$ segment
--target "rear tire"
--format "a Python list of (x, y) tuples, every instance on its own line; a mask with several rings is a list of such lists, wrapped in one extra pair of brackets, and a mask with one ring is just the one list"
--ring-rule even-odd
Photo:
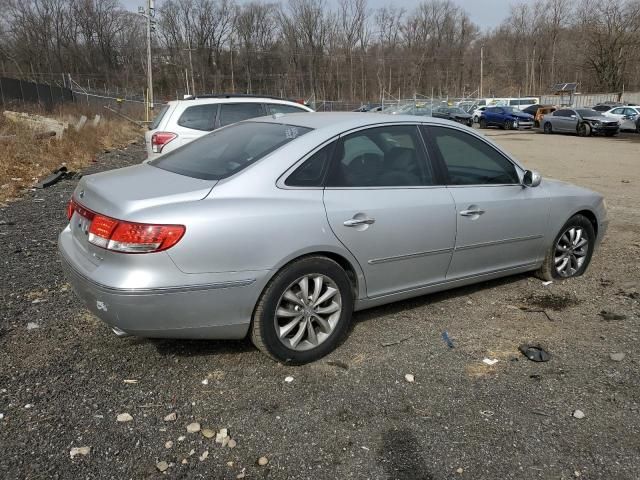
[[(575, 215), (567, 221), (555, 238), (548, 250), (541, 268), (534, 273), (537, 277), (546, 281), (571, 278), (582, 275), (586, 270), (592, 257), (596, 236), (592, 223), (584, 215)], [(578, 235), (578, 229), (581, 233), (578, 240), (574, 241)], [(587, 240), (583, 245), (582, 240)]]
[[(274, 276), (265, 289), (255, 309), (250, 334), (252, 341), (257, 348), (277, 361), (292, 365), (301, 365), (317, 360), (331, 352), (342, 342), (349, 332), (354, 302), (351, 283), (344, 269), (337, 263), (330, 259), (320, 256), (309, 256), (296, 261), (286, 266)], [(326, 295), (327, 299), (314, 307), (314, 303)]]
[(479, 124), (481, 129), (483, 129), (487, 128), (487, 124), (486, 119), (482, 118), (480, 118)]

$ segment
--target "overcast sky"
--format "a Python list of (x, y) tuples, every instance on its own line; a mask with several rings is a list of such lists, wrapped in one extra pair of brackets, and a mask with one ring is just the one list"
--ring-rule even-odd
[[(465, 9), (470, 16), (472, 21), (478, 25), (483, 29), (496, 27), (508, 14), (510, 1), (506, 0), (452, 0), (457, 4)], [(368, 0), (370, 8), (378, 8), (385, 5), (393, 4), (397, 6), (402, 5), (405, 9), (410, 10), (418, 4), (420, 0), (404, 0), (400, 2), (393, 2), (390, 0)], [(139, 6), (146, 5), (146, 0), (121, 0), (126, 7), (131, 10), (136, 11)], [(329, 4), (337, 4), (336, 0), (327, 0)], [(244, 0), (238, 0), (240, 4)], [(157, 5), (160, 0), (156, 0)]]

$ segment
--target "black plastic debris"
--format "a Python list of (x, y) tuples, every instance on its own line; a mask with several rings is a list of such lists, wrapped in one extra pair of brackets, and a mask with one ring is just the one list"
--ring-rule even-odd
[(544, 348), (539, 345), (524, 344), (519, 346), (519, 351), (530, 360), (536, 362), (546, 362), (550, 360), (551, 356)]
[(42, 189), (50, 186), (56, 183), (66, 176), (67, 172), (67, 167), (63, 166), (56, 170), (50, 175), (46, 177), (35, 185), (35, 188)]
[(622, 320), (624, 320), (628, 317), (626, 315), (613, 312), (605, 310), (602, 310), (598, 315), (602, 317), (604, 321)]

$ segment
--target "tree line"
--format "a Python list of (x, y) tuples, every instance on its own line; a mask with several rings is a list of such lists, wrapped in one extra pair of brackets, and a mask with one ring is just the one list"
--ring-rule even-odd
[[(415, 95), (460, 97), (479, 94), (481, 50), (483, 59), (483, 95), (510, 96), (546, 93), (555, 82), (578, 82), (583, 92), (611, 92), (640, 89), (640, 0), (542, 0), (511, 4), (509, 16), (497, 27), (483, 32), (464, 9), (449, 0), (424, 0), (410, 10), (391, 4), (373, 10), (365, 0), (287, 0), (282, 3), (227, 0), (165, 0), (156, 4), (152, 67), (157, 98), (174, 98), (186, 92), (237, 92), (358, 102), (393, 97), (409, 98)], [(146, 19), (134, 12), (127, 11), (117, 0), (0, 0), (0, 65), (1, 75), (61, 83), (63, 74), (68, 73), (81, 84), (94, 88), (144, 90), (146, 66)]]

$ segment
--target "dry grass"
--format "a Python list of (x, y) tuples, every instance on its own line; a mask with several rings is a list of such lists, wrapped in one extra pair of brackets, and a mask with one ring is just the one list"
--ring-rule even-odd
[[(88, 165), (95, 156), (103, 150), (121, 147), (140, 137), (143, 131), (131, 123), (119, 118), (103, 118), (97, 128), (92, 127), (89, 121), (81, 131), (77, 132), (71, 126), (65, 133), (62, 139), (58, 140), (54, 137), (43, 139), (34, 139), (34, 131), (22, 123), (10, 121), (0, 114), (0, 203), (16, 197), (23, 189), (31, 187), (39, 180), (64, 164), (71, 171), (77, 171)], [(83, 113), (90, 119), (94, 117), (88, 112), (66, 107), (53, 113), (31, 112), (64, 121), (69, 121), (72, 126)]]

